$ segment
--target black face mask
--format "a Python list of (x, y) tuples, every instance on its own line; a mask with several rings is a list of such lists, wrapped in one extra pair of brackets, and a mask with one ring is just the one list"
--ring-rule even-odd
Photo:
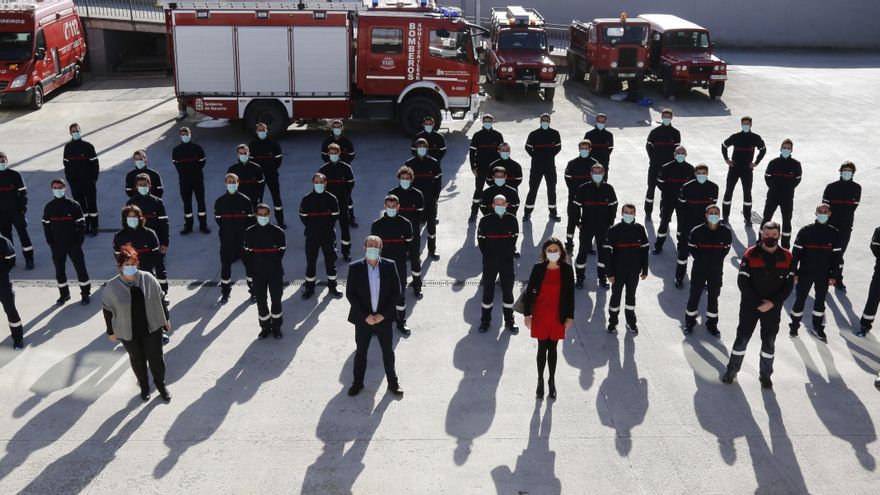
[(778, 239), (774, 238), (765, 238), (764, 237), (763, 242), (767, 247), (773, 247), (777, 246), (778, 242)]

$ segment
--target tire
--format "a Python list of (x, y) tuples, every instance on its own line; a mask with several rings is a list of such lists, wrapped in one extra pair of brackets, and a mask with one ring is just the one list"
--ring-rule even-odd
[(38, 84), (33, 87), (33, 93), (31, 101), (29, 107), (34, 110), (38, 110), (42, 108), (44, 100), (43, 89), (41, 85)]
[(494, 90), (495, 100), (499, 101), (503, 101), (505, 99), (506, 95), (506, 91), (503, 85), (498, 84), (496, 83), (494, 87)]
[(580, 69), (579, 62), (575, 56), (572, 55), (568, 57), (569, 71), (569, 78), (576, 81), (582, 82), (586, 74)]
[(69, 83), (71, 87), (76, 88), (81, 86), (83, 82), (83, 77), (81, 67), (78, 63), (74, 68), (74, 76)]
[(589, 88), (596, 94), (602, 94), (605, 92), (607, 83), (605, 77), (598, 73), (598, 71), (594, 68), (592, 68), (589, 74)]
[(723, 82), (719, 82), (711, 84), (708, 89), (709, 93), (709, 97), (713, 99), (719, 99), (723, 95), (725, 87), (725, 82), (721, 81)]
[(678, 92), (678, 84), (672, 79), (671, 74), (664, 74), (662, 85), (662, 92), (663, 96), (669, 99), (674, 99)]
[(244, 117), (244, 125), (247, 130), (254, 133), (256, 125), (261, 122), (268, 126), (268, 137), (277, 138), (285, 132), (290, 123), (290, 119), (287, 115), (286, 111), (278, 102), (269, 100), (252, 102), (246, 109)]
[(424, 96), (412, 96), (405, 99), (399, 107), (398, 116), (399, 126), (404, 133), (409, 136), (414, 136), (423, 130), (422, 120), (427, 116), (431, 116), (435, 122), (435, 129), (440, 129), (442, 122), (441, 109), (431, 98)]
[(557, 88), (544, 88), (544, 100), (547, 101), (551, 101), (554, 99), (555, 93), (555, 89)]

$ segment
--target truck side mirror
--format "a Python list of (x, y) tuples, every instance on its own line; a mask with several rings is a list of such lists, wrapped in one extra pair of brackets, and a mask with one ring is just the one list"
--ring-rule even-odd
[(476, 47), (476, 53), (481, 56), (485, 54), (486, 50), (485, 46), (481, 45)]
[(46, 49), (42, 47), (40, 47), (35, 50), (35, 60), (44, 60), (46, 56)]
[(549, 52), (551, 53), (553, 52), (555, 47), (553, 45), (549, 45)]

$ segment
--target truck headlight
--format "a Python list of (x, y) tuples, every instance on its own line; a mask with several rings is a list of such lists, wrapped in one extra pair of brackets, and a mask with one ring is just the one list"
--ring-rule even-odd
[(720, 66), (719, 65), (715, 65), (713, 69), (714, 71), (718, 71), (720, 70)]
[(612, 61), (610, 65), (612, 69), (613, 68), (617, 68), (618, 67), (618, 63), (616, 61)]
[(645, 64), (643, 63), (645, 62), (639, 61), (637, 63), (637, 67), (639, 68), (643, 68)]
[(687, 66), (686, 65), (682, 65), (681, 68), (682, 71), (686, 71), (687, 70)]
[(12, 82), (9, 87), (12, 89), (21, 87), (25, 85), (27, 81), (27, 76), (28, 75), (24, 74), (15, 78)]
[(682, 70), (682, 67), (680, 65), (676, 65), (678, 66), (675, 66), (675, 70), (678, 71)]

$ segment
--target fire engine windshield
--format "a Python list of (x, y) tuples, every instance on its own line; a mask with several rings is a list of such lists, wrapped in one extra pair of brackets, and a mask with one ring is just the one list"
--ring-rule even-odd
[(500, 33), (498, 41), (498, 50), (538, 50), (543, 51), (547, 49), (547, 40), (546, 33), (539, 31), (509, 31)]
[(602, 42), (608, 45), (630, 45), (635, 44), (646, 45), (648, 36), (648, 27), (639, 25), (626, 25), (624, 26), (606, 26), (603, 31)]
[(439, 30), (432, 30), (430, 33), (430, 43), (429, 50), (431, 55), (440, 58), (454, 60), (465, 63), (471, 60), (469, 48), (472, 50), (470, 42), (470, 35), (469, 31), (452, 32), (443, 29)]
[(33, 41), (31, 33), (2, 32), (0, 35), (0, 60), (25, 60), (30, 58), (33, 50)]
[(667, 49), (709, 49), (709, 42), (708, 33), (697, 31), (679, 31), (667, 33), (666, 37)]

